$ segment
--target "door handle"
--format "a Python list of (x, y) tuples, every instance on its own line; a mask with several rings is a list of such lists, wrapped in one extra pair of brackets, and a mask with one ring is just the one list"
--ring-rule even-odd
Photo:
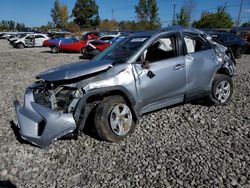
[(174, 70), (178, 70), (184, 67), (184, 64), (177, 64), (176, 66), (175, 64)]

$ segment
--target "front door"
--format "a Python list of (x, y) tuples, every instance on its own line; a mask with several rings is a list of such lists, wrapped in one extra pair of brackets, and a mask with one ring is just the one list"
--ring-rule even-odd
[(169, 36), (165, 36), (155, 41), (144, 51), (148, 68), (139, 64), (134, 64), (134, 68), (137, 76), (136, 79), (136, 86), (138, 91), (138, 95), (140, 102), (141, 113), (145, 113), (148, 112), (181, 102), (183, 101), (185, 92), (185, 80), (186, 76), (185, 71), (186, 70), (185, 63), (185, 57), (179, 54), (177, 50), (178, 38), (174, 35)]

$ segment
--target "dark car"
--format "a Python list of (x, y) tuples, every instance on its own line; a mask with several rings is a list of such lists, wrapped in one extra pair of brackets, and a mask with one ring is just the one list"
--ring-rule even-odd
[(232, 50), (233, 54), (236, 59), (241, 58), (242, 54), (245, 52), (247, 45), (246, 41), (244, 40), (232, 33), (216, 33), (211, 35), (212, 37), (215, 41), (220, 43), (227, 47), (228, 47)]

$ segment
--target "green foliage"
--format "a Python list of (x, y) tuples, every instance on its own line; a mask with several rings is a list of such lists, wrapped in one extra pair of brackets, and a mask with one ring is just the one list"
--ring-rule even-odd
[(140, 0), (137, 6), (135, 6), (135, 11), (137, 15), (138, 21), (138, 27), (141, 29), (155, 29), (160, 27), (161, 26), (159, 17), (158, 10), (157, 1), (155, 0)]
[(186, 12), (184, 7), (183, 6), (180, 10), (180, 14), (179, 12), (176, 16), (176, 23), (173, 24), (175, 24), (184, 26), (188, 26), (189, 24), (190, 16), (191, 15)]
[(54, 24), (57, 29), (61, 28), (59, 29), (65, 28), (68, 22), (68, 18), (69, 18), (68, 14), (68, 10), (66, 5), (61, 5), (59, 1), (60, 0), (55, 0), (54, 5), (51, 11), (51, 16)]
[(26, 29), (26, 28), (25, 24), (21, 23), (16, 23), (15, 21), (11, 20), (2, 20), (0, 23), (0, 31), (25, 31)]
[(201, 16), (200, 20), (199, 20), (193, 24), (195, 27), (200, 28), (231, 28), (233, 25), (233, 21), (229, 13), (227, 12), (225, 7), (221, 7), (221, 6), (217, 8), (217, 12), (215, 13), (203, 12)]
[(69, 22), (71, 23), (68, 23), (65, 29), (70, 32), (75, 33), (76, 33), (80, 32), (80, 28), (79, 25), (73, 22)]
[(98, 26), (100, 22), (100, 19), (98, 10), (99, 8), (96, 3), (95, 0), (77, 0), (74, 7), (72, 11), (72, 15), (74, 18), (74, 22), (80, 26), (82, 28), (94, 28)]
[(119, 26), (118, 27), (118, 22), (114, 20), (110, 20), (107, 19), (103, 20), (102, 20), (99, 27), (101, 30), (110, 30), (111, 31), (118, 28)]
[(243, 22), (242, 27), (250, 27), (250, 21), (244, 23)]
[(141, 29), (137, 22), (133, 21), (121, 21), (120, 23), (119, 21), (119, 26), (120, 30), (140, 30)]

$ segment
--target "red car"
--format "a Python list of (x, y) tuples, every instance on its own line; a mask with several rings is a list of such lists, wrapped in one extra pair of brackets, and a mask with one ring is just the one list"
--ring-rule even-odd
[(70, 38), (58, 38), (44, 41), (43, 46), (48, 47), (50, 47), (52, 53), (65, 52), (76, 52), (78, 53), (82, 51), (86, 46), (89, 41), (94, 39), (99, 38), (99, 37), (98, 33), (94, 32), (90, 32), (85, 34), (81, 37), (84, 39), (80, 40), (74, 37)]
[(111, 45), (109, 42), (105, 42), (101, 40), (92, 40), (94, 41), (89, 41), (86, 47), (82, 51), (83, 56), (87, 58), (91, 58), (90, 59), (94, 57), (99, 54)]

